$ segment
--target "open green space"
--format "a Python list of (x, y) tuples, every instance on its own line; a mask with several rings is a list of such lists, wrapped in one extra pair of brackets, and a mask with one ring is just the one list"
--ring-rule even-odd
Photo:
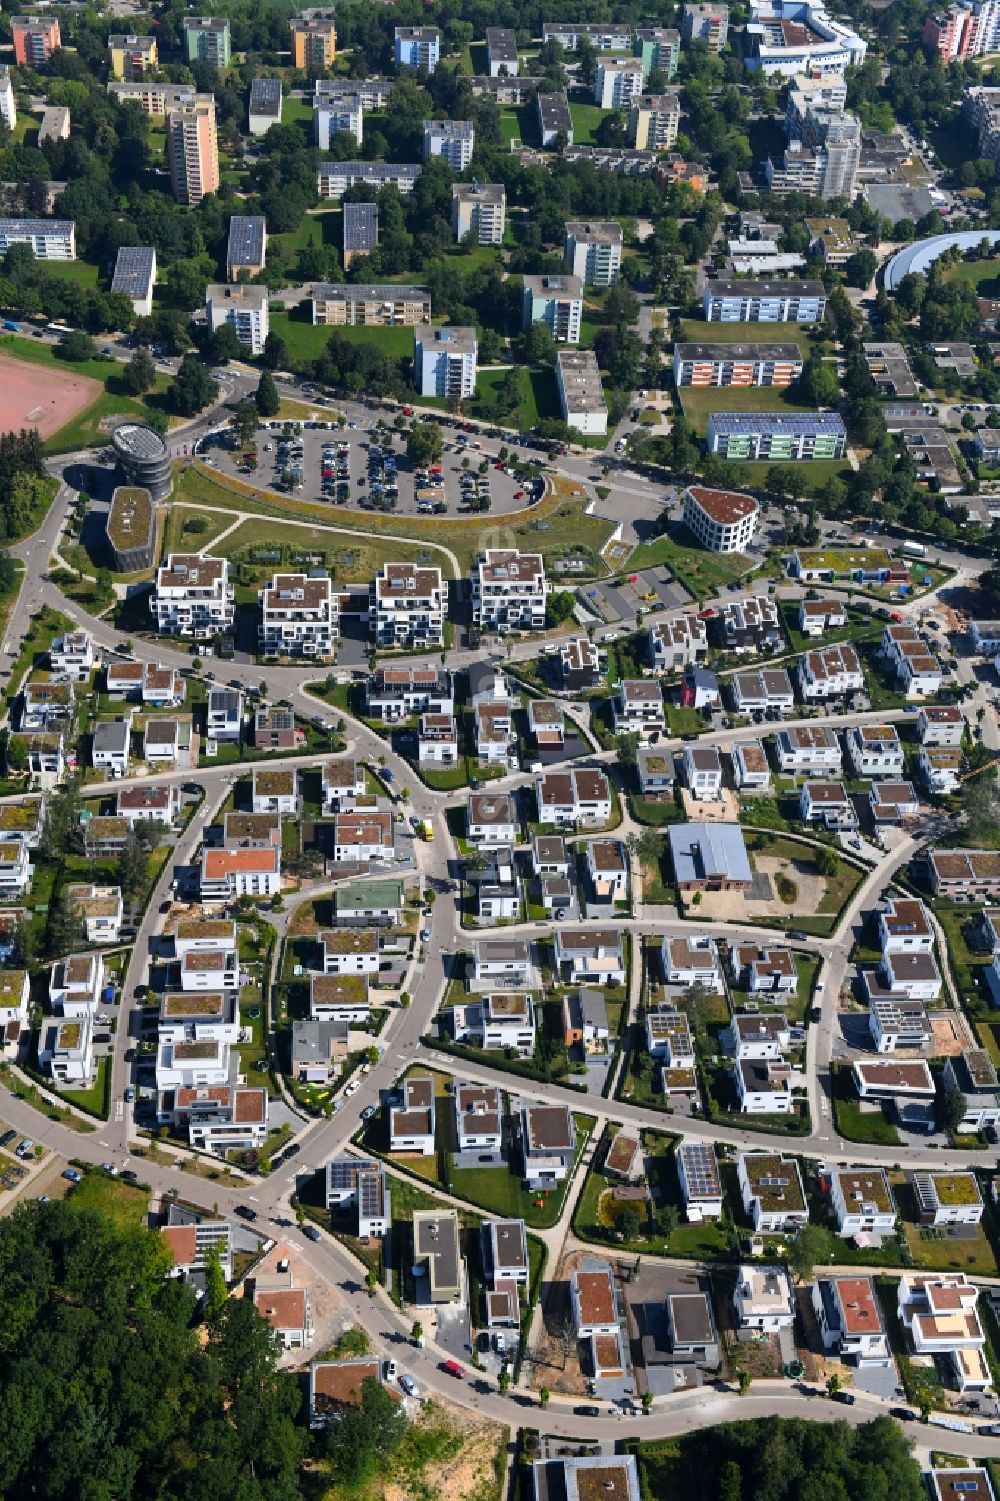
[(148, 1191), (124, 1182), (119, 1178), (113, 1178), (99, 1169), (91, 1169), (85, 1173), (82, 1182), (74, 1186), (71, 1196), (75, 1207), (91, 1211), (111, 1221), (122, 1231), (145, 1226), (147, 1222), (150, 1196)]
[(599, 126), (608, 113), (598, 105), (575, 101), (571, 101), (569, 106), (573, 124), (573, 144), (594, 144)]
[(162, 551), (164, 556), (172, 552), (193, 552), (205, 550), (232, 522), (224, 513), (207, 511), (184, 506), (172, 505), (168, 511), (166, 517)]
[(858, 1143), (891, 1146), (900, 1145), (900, 1139), (896, 1127), (889, 1119), (881, 1105), (874, 1102), (862, 1103), (857, 1095), (849, 1065), (833, 1063), (832, 1068), (832, 1088), (835, 1123), (839, 1134), (847, 1140)]
[(972, 287), (978, 296), (986, 298), (1000, 298), (1000, 258), (988, 258), (960, 262), (956, 265), (947, 267), (944, 273), (944, 281), (960, 282)]
[[(316, 503), (268, 493), (238, 482), (228, 482), (191, 464), (176, 470), (174, 502), (211, 510), (243, 511), (256, 516), (283, 519), (300, 519), (321, 528), (381, 534), (406, 541), (438, 543), (455, 553), (461, 574), (465, 575), (484, 544), (483, 519), (406, 517), (352, 512)], [(504, 535), (521, 550), (540, 551), (547, 559), (579, 552), (581, 548), (598, 555), (612, 529), (611, 521), (585, 514), (586, 501), (582, 496), (547, 496), (528, 512), (518, 513), (504, 528)]]
[(682, 320), (679, 342), (718, 343), (747, 343), (778, 342), (798, 344), (804, 355), (825, 345), (828, 339), (825, 325), (816, 330), (810, 325), (787, 323), (776, 325), (763, 325), (755, 322), (733, 323), (710, 322), (700, 319)]
[(441, 566), (444, 573), (450, 575), (451, 571), (447, 557), (431, 544), (421, 543), (403, 543), (388, 539), (339, 537), (326, 527), (284, 524), (255, 518), (242, 521), (218, 546), (217, 554), (240, 562), (240, 583), (246, 582), (242, 573), (255, 572), (262, 579), (274, 573), (277, 564), (272, 560), (255, 561), (252, 556), (253, 549), (265, 551), (278, 547), (288, 547), (294, 553), (323, 554), (321, 562), (338, 582), (350, 583), (369, 582), (385, 561), (410, 561)]
[(790, 388), (783, 390), (767, 387), (703, 388), (682, 387), (678, 393), (685, 416), (696, 433), (705, 435), (709, 418), (713, 413), (724, 412), (776, 414), (814, 410), (809, 402), (797, 397)]
[(744, 576), (754, 565), (748, 556), (740, 554), (712, 554), (701, 548), (687, 526), (681, 522), (671, 522), (664, 533), (649, 542), (638, 545), (628, 558), (629, 573), (665, 564), (698, 600), (716, 594), (731, 582)]
[[(99, 267), (79, 259), (74, 261), (44, 261), (44, 273), (46, 277), (74, 283), (86, 288), (93, 288), (97, 286), (100, 274)], [(97, 335), (98, 342), (102, 336)]]
[[(327, 326), (313, 325), (309, 317), (294, 312), (272, 312), (269, 316), (270, 331), (281, 337), (295, 360), (313, 361), (322, 354), (334, 330)], [(377, 327), (365, 325), (360, 327), (337, 327), (336, 332), (347, 340), (373, 347), (394, 358), (411, 357), (413, 353), (414, 333), (412, 327)], [(303, 313), (311, 306), (307, 302), (299, 305)]]
[(281, 122), (283, 126), (290, 126), (300, 123), (308, 125), (311, 131), (313, 116), (313, 110), (310, 100), (306, 98), (295, 98), (284, 92), (282, 100)]

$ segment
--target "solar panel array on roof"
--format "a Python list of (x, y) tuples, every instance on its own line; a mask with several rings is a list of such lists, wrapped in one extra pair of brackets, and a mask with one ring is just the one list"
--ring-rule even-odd
[(265, 226), (264, 216), (232, 216), (230, 222), (227, 262), (231, 266), (255, 267), (262, 264)]
[(359, 1213), (364, 1218), (372, 1218), (381, 1212), (381, 1183), (380, 1172), (376, 1169), (359, 1172), (358, 1183)]
[(687, 1143), (682, 1148), (685, 1177), (691, 1194), (697, 1197), (711, 1197), (719, 1192), (720, 1182), (716, 1160), (712, 1148), (704, 1143)]
[(118, 252), (111, 291), (123, 294), (132, 298), (143, 297), (147, 294), (154, 263), (155, 251), (153, 247), (121, 247)]
[(343, 222), (344, 248), (348, 250), (367, 251), (374, 249), (377, 244), (378, 221), (376, 205), (367, 203), (349, 203), (344, 205)]
[(253, 113), (274, 114), (276, 118), (280, 117), (281, 107), (281, 79), (272, 77), (253, 78), (251, 85), (250, 106)]

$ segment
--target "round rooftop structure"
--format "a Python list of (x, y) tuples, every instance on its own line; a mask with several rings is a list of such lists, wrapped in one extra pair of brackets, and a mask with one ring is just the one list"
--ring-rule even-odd
[(111, 443), (121, 469), (131, 484), (147, 489), (154, 502), (168, 496), (172, 488), (172, 476), (170, 459), (164, 439), (152, 428), (138, 423), (122, 423), (112, 432)]
[(956, 247), (964, 251), (976, 248), (985, 239), (993, 246), (1000, 242), (1000, 231), (980, 230), (956, 232), (934, 236), (914, 243), (897, 252), (886, 264), (883, 279), (886, 292), (892, 292), (909, 273), (925, 274), (932, 263), (948, 250)]

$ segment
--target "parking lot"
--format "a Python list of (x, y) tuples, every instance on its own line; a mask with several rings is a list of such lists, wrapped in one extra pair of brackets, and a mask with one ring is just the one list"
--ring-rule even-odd
[[(289, 436), (278, 420), (258, 430), (256, 438), (256, 470), (246, 463), (245, 453), (226, 446), (223, 434), (202, 447), (207, 462), (226, 474), (252, 476), (256, 484), (339, 507), (403, 514), (466, 514), (474, 510), (500, 517), (523, 509), (542, 495), (542, 481), (522, 482), (497, 456), (503, 442), (443, 428), (444, 446), (439, 462), (420, 468), (406, 458), (406, 435), (373, 423), (318, 421), (301, 424), (301, 430)], [(529, 455), (515, 454), (522, 463)]]

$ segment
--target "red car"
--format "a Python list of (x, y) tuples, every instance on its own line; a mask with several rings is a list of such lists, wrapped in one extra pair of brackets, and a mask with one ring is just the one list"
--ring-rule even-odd
[(413, 416), (415, 410), (411, 407), (408, 406), (403, 408), (403, 415), (408, 417)]
[(524, 498), (524, 490), (518, 490), (514, 492), (514, 499), (520, 499)]
[(458, 1379), (465, 1379), (465, 1372), (460, 1363), (454, 1360), (448, 1360), (441, 1363), (441, 1368), (446, 1372), (454, 1376)]

